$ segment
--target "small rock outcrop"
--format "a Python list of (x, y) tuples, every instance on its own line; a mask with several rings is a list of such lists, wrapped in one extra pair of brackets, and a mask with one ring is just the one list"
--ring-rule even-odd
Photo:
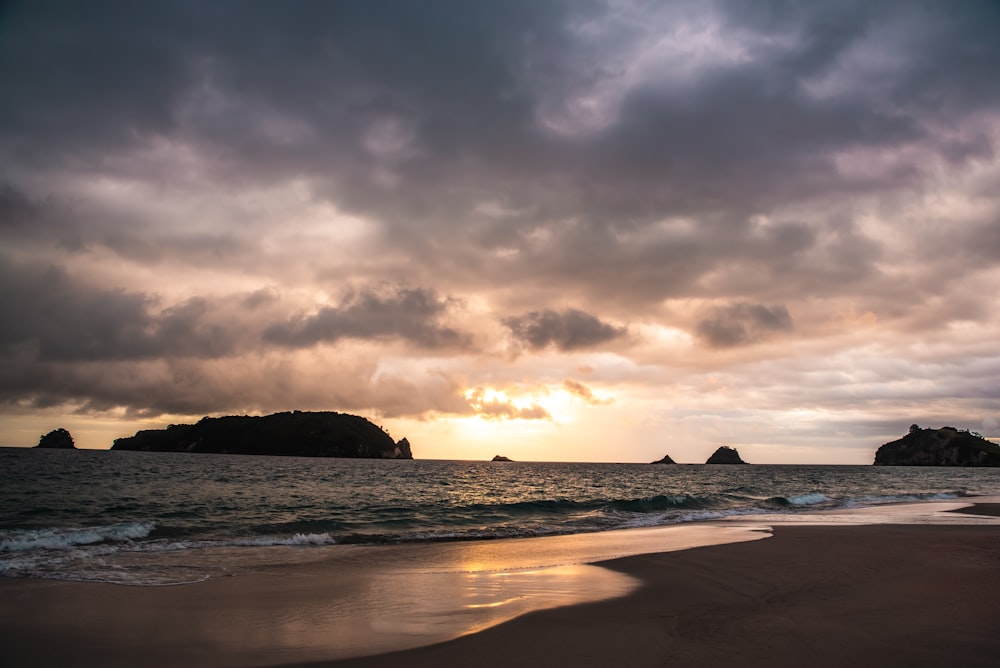
[(387, 455), (384, 451), (382, 454), (382, 458), (406, 459), (413, 459), (410, 443), (407, 438), (404, 437), (398, 441), (391, 455)]
[(491, 461), (494, 462), (511, 462), (514, 461), (504, 456), (498, 454), (493, 457)]
[(907, 435), (895, 441), (888, 442), (879, 447), (875, 456), (874, 465), (901, 466), (944, 466), (987, 467), (1000, 466), (1000, 445), (989, 441), (977, 434), (947, 426), (936, 429), (932, 428), (923, 429), (914, 424)]
[(737, 450), (734, 448), (726, 446), (721, 446), (716, 450), (706, 462), (706, 464), (747, 464), (741, 458)]
[(194, 424), (169, 425), (166, 429), (138, 431), (134, 436), (115, 440), (111, 450), (297, 456), (396, 459), (413, 459), (411, 448), (407, 438), (396, 442), (381, 428), (362, 417), (332, 412), (311, 412), (293, 411), (259, 417), (245, 416), (207, 417)]
[(74, 441), (69, 431), (63, 428), (58, 428), (49, 432), (41, 437), (35, 448), (58, 449), (76, 449)]
[(676, 464), (676, 462), (668, 455), (670, 454), (665, 454), (661, 459), (651, 462), (651, 464)]

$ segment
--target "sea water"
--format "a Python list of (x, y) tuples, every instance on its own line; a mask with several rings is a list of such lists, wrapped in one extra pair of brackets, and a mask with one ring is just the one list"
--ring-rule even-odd
[(882, 506), (907, 501), (962, 499), (1000, 494), (1000, 471), (995, 469), (851, 466), (734, 466), (372, 460), (0, 448), (0, 575), (150, 585), (178, 584), (231, 574), (243, 563), (311, 559), (350, 546), (383, 546), (565, 535), (673, 525), (731, 517), (794, 517), (810, 512)]

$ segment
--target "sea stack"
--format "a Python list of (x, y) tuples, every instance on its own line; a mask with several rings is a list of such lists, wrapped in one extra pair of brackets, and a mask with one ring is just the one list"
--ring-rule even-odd
[(741, 458), (737, 450), (734, 448), (726, 446), (722, 446), (718, 448), (706, 462), (706, 464), (747, 464)]
[(63, 428), (58, 428), (42, 436), (35, 448), (56, 449), (76, 449), (74, 441), (69, 431)]
[(878, 449), (875, 456), (874, 465), (901, 466), (938, 466), (993, 467), (1000, 466), (1000, 445), (989, 441), (977, 434), (947, 426), (936, 429), (930, 428), (924, 429), (912, 424), (907, 435), (897, 440), (886, 443)]

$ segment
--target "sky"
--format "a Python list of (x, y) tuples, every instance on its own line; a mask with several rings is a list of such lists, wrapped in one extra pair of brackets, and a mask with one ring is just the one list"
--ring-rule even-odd
[(554, 0), (52, 2), (33, 0), (0, 4), (0, 445), (29, 446), (50, 429), (67, 427), (81, 448), (107, 448), (118, 437), (212, 415), (328, 410), (362, 415), (410, 442), (417, 458), (643, 462), (669, 455), (678, 462), (702, 462), (720, 445), (732, 445), (751, 463), (868, 464), (880, 444), (904, 435), (910, 425), (959, 427), (1000, 438), (1000, 5), (994, 2), (674, 2)]

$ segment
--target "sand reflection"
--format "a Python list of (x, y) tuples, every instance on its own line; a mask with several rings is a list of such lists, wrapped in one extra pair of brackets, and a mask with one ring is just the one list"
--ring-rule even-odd
[[(364, 628), (357, 628), (349, 647), (337, 647), (338, 652), (367, 653), (373, 649), (383, 651), (390, 646), (397, 648), (414, 646), (445, 640), (481, 630), (531, 611), (625, 595), (639, 584), (635, 578), (587, 564), (519, 571), (437, 572), (382, 573), (372, 578), (370, 593), (379, 610), (368, 609), (368, 638)], [(357, 619), (359, 626), (365, 626), (363, 619)]]
[[(330, 657), (345, 657), (384, 652), (430, 644), (473, 633), (533, 611), (624, 596), (640, 585), (640, 581), (621, 573), (589, 564), (595, 561), (651, 551), (669, 551), (703, 545), (761, 539), (768, 534), (743, 527), (677, 526), (544, 538), (384, 547), (361, 547), (324, 551), (329, 557), (313, 563), (299, 564), (295, 571), (312, 581), (312, 605), (303, 608), (301, 598), (294, 617), (271, 618), (272, 627), (255, 636), (284, 636), (283, 644), (304, 652)], [(315, 596), (319, 587), (331, 588), (324, 596)]]
[[(187, 585), (150, 587), (30, 580), (0, 582), (11, 614), (0, 617), (30, 629), (46, 629), (67, 642), (44, 647), (51, 666), (79, 663), (71, 648), (88, 647), (89, 665), (116, 666), (268, 666), (374, 654), (416, 647), (470, 634), (532, 611), (623, 596), (639, 586), (639, 581), (628, 575), (590, 564), (598, 560), (640, 553), (763, 538), (766, 534), (743, 527), (687, 526), (517, 540), (382, 546), (335, 546), (319, 548), (211, 548), (179, 554), (167, 553), (116, 555), (116, 565), (126, 569), (177, 568), (179, 559), (197, 557), (197, 562), (220, 568), (230, 575)], [(93, 638), (108, 638), (110, 633), (117, 641), (92, 643)]]

